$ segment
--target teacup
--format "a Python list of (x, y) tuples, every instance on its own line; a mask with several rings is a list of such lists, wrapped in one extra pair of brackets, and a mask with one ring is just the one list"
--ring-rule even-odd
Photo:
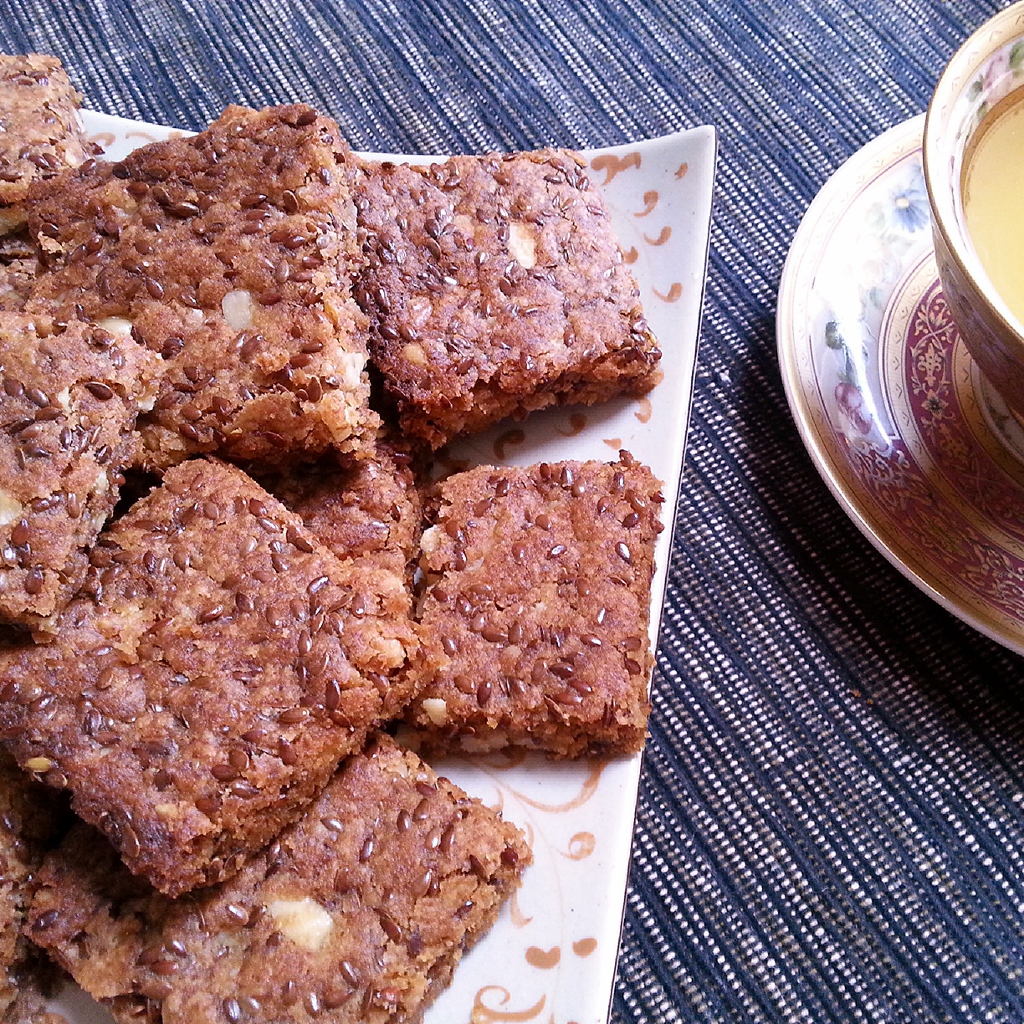
[(1017, 2), (1000, 12), (975, 31), (949, 61), (939, 80), (928, 108), (924, 129), (923, 166), (932, 214), (935, 252), (940, 280), (951, 314), (975, 363), (1015, 416), (1024, 424), (1024, 324), (996, 289), (983, 266), (968, 231), (963, 188), (965, 163), (981, 131), (990, 128), (990, 112), (1000, 104), (1000, 110), (1014, 102), (1017, 90), (1024, 90), (1024, 2)]

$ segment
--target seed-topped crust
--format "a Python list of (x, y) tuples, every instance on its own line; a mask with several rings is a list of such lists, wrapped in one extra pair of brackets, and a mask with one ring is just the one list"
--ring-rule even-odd
[(424, 167), (390, 163), (365, 165), (356, 194), (364, 266), (356, 282), (355, 297), (371, 319), (371, 352), (398, 410), (403, 431), (436, 447), (460, 433), (479, 431), (504, 417), (567, 402), (594, 403), (619, 394), (641, 395), (659, 381), (659, 350), (643, 316), (637, 285), (622, 259), (599, 191), (592, 186), (578, 154), (551, 149), (529, 153), (458, 157)]
[(408, 602), (402, 582), (392, 573), (343, 565), (315, 541), (299, 520), (236, 467), (198, 459), (169, 470), (162, 484), (99, 537), (82, 592), (60, 615), (52, 644), (0, 648), (0, 734), (22, 765), (52, 785), (69, 788), (76, 813), (107, 833), (130, 868), (172, 896), (225, 877), (299, 814), (346, 754), (361, 747), (368, 729), (398, 713), (411, 695), (405, 666), (417, 643), (404, 613)]
[(101, 328), (74, 319), (64, 324), (46, 316), (0, 312), (0, 619), (43, 630), (83, 582), (88, 564), (88, 552), (117, 502), (122, 471), (134, 458), (136, 439), (133, 432), (140, 404), (151, 403), (158, 360), (130, 338), (118, 340)]
[(345, 763), (304, 817), (228, 882), (175, 901), (161, 896), (123, 870), (111, 849), (82, 826), (45, 863), (31, 913), (29, 934), (67, 968), (86, 991), (106, 1002), (119, 1020), (183, 1024), (250, 1024), (315, 1018), (335, 1024), (410, 1024), (421, 1020), (425, 1008), (447, 984), (462, 954), (494, 921), (503, 902), (513, 893), (531, 856), (521, 832), (383, 736)]
[(30, 304), (41, 298), (83, 308), (87, 316), (133, 335), (163, 358), (163, 383), (154, 408), (141, 424), (152, 464), (166, 467), (191, 453), (217, 451), (237, 459), (283, 460), (290, 451), (359, 451), (378, 423), (370, 408), (361, 314), (351, 299), (348, 277), (355, 250), (354, 209), (350, 193), (355, 167), (336, 124), (303, 104), (252, 111), (233, 106), (201, 134), (143, 146), (118, 163), (99, 163), (82, 172), (61, 177), (33, 192), (29, 225), (49, 268), (35, 283)]
[(31, 969), (34, 965), (28, 942), (21, 935), (36, 871), (47, 848), (56, 841), (60, 816), (52, 794), (25, 774), (5, 751), (0, 750), (0, 1021), (21, 1024), (37, 1020), (38, 1008)]
[(373, 567), (386, 568), (405, 578), (417, 556), (421, 529), (422, 503), (408, 455), (381, 441), (375, 445), (371, 456), (351, 466), (341, 467), (333, 459), (294, 467), (290, 471), (269, 476), (261, 481), (288, 508), (299, 515), (312, 534), (339, 559)]
[(421, 565), (428, 582), (419, 623), (426, 656), (442, 666), (427, 677), (407, 717), (430, 750), (451, 748), (480, 752), (512, 745), (542, 749), (560, 757), (636, 751), (643, 746), (648, 710), (647, 685), (653, 664), (648, 635), (655, 540), (660, 529), (661, 486), (647, 468), (622, 451), (618, 463), (583, 462), (542, 463), (528, 467), (481, 467), (451, 476), (440, 484), (438, 523), (423, 534)]
[(78, 166), (89, 158), (89, 148), (83, 136), (78, 110), (82, 97), (72, 85), (59, 60), (46, 54), (0, 55), (0, 233), (13, 230), (26, 222), (22, 204), (33, 181), (50, 178), (66, 168)]

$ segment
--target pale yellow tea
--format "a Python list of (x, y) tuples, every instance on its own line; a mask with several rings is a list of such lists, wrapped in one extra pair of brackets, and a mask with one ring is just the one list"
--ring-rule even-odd
[(976, 133), (965, 160), (962, 178), (962, 196), (968, 230), (978, 257), (997, 291), (1018, 319), (1024, 324), (1024, 90), (1018, 90), (995, 106)]

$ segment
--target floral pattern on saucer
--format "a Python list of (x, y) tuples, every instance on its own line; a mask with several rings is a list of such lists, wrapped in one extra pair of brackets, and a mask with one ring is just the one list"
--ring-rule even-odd
[(863, 219), (851, 223), (851, 236), (834, 249), (834, 260), (822, 263), (825, 275), (844, 281), (843, 290), (836, 289), (833, 303), (824, 303), (827, 314), (822, 336), (825, 346), (834, 352), (838, 364), (832, 396), (847, 425), (844, 435), (853, 446), (868, 442), (883, 451), (889, 447), (891, 428), (874, 399), (876, 391), (872, 373), (873, 351), (877, 343), (880, 319), (909, 252), (920, 248), (923, 235), (930, 227), (929, 208), (920, 161), (912, 161), (892, 174), (885, 187), (864, 206)]
[(937, 278), (931, 243), (930, 216), (921, 173), (921, 116), (885, 133), (854, 156), (826, 184), (808, 210), (791, 248), (780, 289), (778, 320), (779, 354), (790, 405), (805, 443), (825, 481), (861, 530), (906, 576), (959, 617), (1010, 648), (1024, 654), (1024, 466), (1019, 431), (980, 378), (953, 323)]

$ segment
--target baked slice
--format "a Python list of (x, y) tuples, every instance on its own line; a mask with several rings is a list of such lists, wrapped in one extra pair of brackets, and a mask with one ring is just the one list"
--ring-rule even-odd
[(422, 504), (408, 456), (384, 442), (378, 442), (368, 457), (347, 467), (332, 459), (296, 466), (285, 472), (270, 475), (260, 480), (286, 507), (300, 516), (308, 530), (339, 559), (371, 567), (385, 568), (404, 576), (416, 560), (421, 530)]
[(85, 579), (89, 550), (117, 502), (122, 471), (135, 457), (136, 438), (133, 432), (140, 406), (152, 403), (157, 358), (130, 339), (117, 339), (104, 329), (75, 319), (63, 323), (48, 316), (0, 312), (0, 619), (44, 631)]
[(655, 539), (660, 531), (661, 486), (647, 468), (622, 451), (618, 463), (584, 462), (542, 463), (527, 467), (482, 467), (452, 475), (439, 485), (437, 523), (424, 532), (420, 565), (428, 583), (421, 604), (420, 631), (429, 668), (407, 716), (427, 750), (482, 752), (510, 745), (544, 750), (558, 757), (632, 752), (643, 747), (649, 705), (647, 687), (653, 662), (648, 636)]
[(238, 459), (283, 460), (288, 452), (358, 451), (378, 423), (369, 408), (365, 344), (348, 282), (355, 241), (351, 180), (356, 170), (335, 123), (302, 104), (254, 111), (233, 106), (201, 134), (143, 146), (118, 163), (100, 163), (81, 173), (64, 175), (33, 192), (29, 225), (49, 269), (35, 282), (30, 300), (55, 301), (137, 338), (164, 359), (162, 387), (153, 410), (141, 424), (151, 463), (162, 468), (192, 453), (217, 451)]
[(401, 1024), (420, 1021), (425, 1008), (448, 983), (463, 952), (493, 924), (501, 905), (517, 887), (531, 856), (521, 832), (382, 735), (345, 763), (307, 813), (228, 882), (175, 901), (162, 896), (124, 871), (111, 849), (82, 826), (45, 863), (31, 913), (29, 934), (65, 967), (88, 993), (105, 1002), (118, 1020), (189, 1024), (304, 1020)]
[(16, 229), (26, 222), (23, 204), (32, 182), (52, 177), (64, 169), (80, 165), (91, 157), (91, 148), (84, 138), (78, 113), (81, 96), (71, 83), (59, 60), (55, 57), (38, 54), (0, 55), (0, 206), (0, 234)]
[(316, 543), (300, 521), (236, 467), (201, 459), (170, 469), (161, 486), (131, 508), (97, 542), (82, 593), (60, 614), (51, 644), (0, 648), (0, 735), (26, 770), (71, 793), (74, 810), (109, 836), (131, 869), (171, 896), (226, 877), (302, 812), (345, 755), (361, 748), (369, 729), (398, 713), (411, 695), (406, 663), (416, 647), (403, 580), (390, 572), (345, 566)]
[(478, 431), (506, 417), (565, 402), (596, 403), (620, 394), (643, 395), (660, 380), (660, 352), (644, 318), (636, 283), (622, 259), (602, 197), (592, 185), (578, 154), (552, 149), (529, 153), (456, 157), (427, 167), (390, 163), (366, 165), (357, 190), (359, 233), (365, 263), (355, 286), (356, 299), (371, 318), (371, 355), (397, 408), (403, 432), (437, 447), (458, 434)]
[(21, 934), (29, 904), (35, 873), (47, 848), (57, 840), (61, 817), (53, 794), (22, 772), (6, 752), (0, 750), (0, 1022), (7, 1024), (26, 1024), (40, 1019), (42, 1008), (37, 989), (39, 980), (34, 970), (37, 965), (33, 948)]

